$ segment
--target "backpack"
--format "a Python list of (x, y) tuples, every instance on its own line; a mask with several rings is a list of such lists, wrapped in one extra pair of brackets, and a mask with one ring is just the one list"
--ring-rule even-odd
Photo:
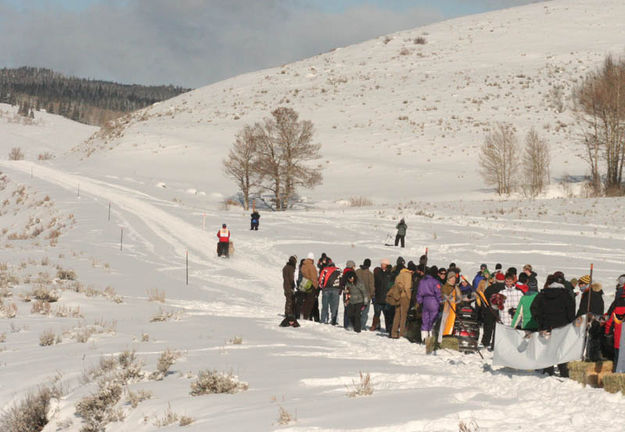
[(313, 288), (313, 284), (311, 280), (304, 277), (303, 276), (297, 288), (300, 291), (306, 293), (310, 292)]
[(391, 288), (389, 290), (384, 301), (388, 304), (392, 306), (397, 306), (401, 303), (400, 302), (401, 295), (399, 286), (397, 284), (393, 284)]
[(339, 278), (342, 272), (338, 268), (334, 268), (334, 270), (330, 272), (330, 268), (326, 268), (322, 273), (322, 277), (320, 277), (320, 285), (319, 283), (321, 289), (331, 288), (339, 288)]

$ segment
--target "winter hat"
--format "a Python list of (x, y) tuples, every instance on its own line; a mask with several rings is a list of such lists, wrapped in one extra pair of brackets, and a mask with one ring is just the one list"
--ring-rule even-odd
[(495, 267), (495, 270), (501, 270), (502, 268), (502, 264), (498, 263), (497, 263)]
[(354, 261), (352, 260), (348, 260), (346, 263), (346, 267), (349, 268), (354, 268), (356, 265)]
[(506, 272), (506, 274), (511, 274), (515, 276), (517, 275), (517, 269), (514, 267), (510, 267)]
[(438, 274), (438, 269), (436, 265), (430, 267), (428, 273), (429, 276), (436, 278)]
[(454, 269), (456, 268), (456, 264), (453, 262), (449, 264), (448, 269)]
[(505, 279), (505, 277), (503, 273), (500, 272), (496, 274), (495, 279), (498, 281), (504, 281)]
[(564, 284), (565, 280), (563, 272), (559, 271), (557, 271), (553, 274), (554, 278), (554, 281), (559, 283)]
[(483, 277), (486, 279), (490, 279), (491, 275), (489, 271), (488, 270), (484, 270), (483, 273)]
[(405, 259), (401, 256), (397, 258), (396, 264), (399, 266), (404, 266), (405, 264)]
[(225, 224), (226, 223), (222, 224), (222, 228), (226, 228), (228, 226)]
[(481, 264), (480, 266), (480, 270), (486, 270), (487, 268), (487, 264)]
[(390, 260), (386, 258), (382, 258), (384, 259), (381, 259), (380, 263), (383, 265), (390, 265)]
[(452, 271), (447, 274), (446, 279), (448, 282), (452, 277), (454, 278), (458, 277), (457, 276), (455, 272)]
[(422, 255), (419, 259), (419, 264), (427, 265), (427, 261), (428, 259), (427, 255)]
[(582, 284), (588, 285), (590, 282), (590, 276), (588, 275), (583, 275), (585, 276), (581, 276), (578, 280), (579, 283), (584, 283)]
[(413, 261), (409, 261), (408, 266), (407, 264), (407, 269), (410, 271), (415, 272), (417, 269), (417, 267)]
[(363, 263), (362, 267), (366, 269), (370, 268), (371, 264), (371, 260), (368, 258), (366, 258), (363, 262)]
[(314, 254), (313, 252), (309, 252), (307, 256), (307, 260), (308, 259), (314, 260)]

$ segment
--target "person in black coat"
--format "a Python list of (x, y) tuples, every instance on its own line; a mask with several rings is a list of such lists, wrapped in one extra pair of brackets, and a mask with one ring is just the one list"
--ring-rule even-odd
[[(531, 310), (532, 316), (538, 324), (539, 331), (551, 331), (552, 329), (564, 326), (572, 322), (575, 318), (575, 302), (573, 297), (571, 297), (569, 289), (565, 286), (563, 276), (554, 274), (555, 281), (541, 291), (535, 298), (531, 306)], [(558, 365), (561, 377), (568, 377), (568, 367), (566, 362)], [(543, 373), (554, 374), (554, 366), (543, 369)]]
[(487, 348), (492, 349), (494, 346), (494, 332), (496, 323), (499, 319), (499, 309), (494, 309), (491, 305), (491, 297), (505, 289), (505, 283), (499, 280), (489, 286), (488, 286), (484, 292), (484, 296), (488, 304), (481, 304), (482, 309), (481, 314), (483, 321), (482, 345)]
[[(602, 316), (604, 314), (605, 308), (603, 297), (602, 285), (599, 283), (592, 283), (592, 285), (583, 292), (581, 298), (580, 303), (576, 317), (579, 317), (589, 312), (598, 317)], [(589, 303), (589, 295), (590, 297), (590, 306)]]

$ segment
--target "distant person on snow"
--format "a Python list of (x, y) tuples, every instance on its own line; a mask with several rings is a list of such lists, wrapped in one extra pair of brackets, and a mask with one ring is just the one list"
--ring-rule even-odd
[(226, 224), (223, 224), (221, 229), (217, 232), (217, 236), (219, 240), (218, 245), (217, 252), (219, 257), (224, 256), (229, 258), (229, 248), (230, 232)]
[(259, 227), (259, 223), (260, 215), (258, 212), (259, 211), (254, 210), (252, 214), (251, 212), (251, 226), (250, 230), (255, 230), (257, 231)]
[(401, 240), (401, 247), (404, 248), (405, 246), (405, 238), (407, 227), (407, 226), (404, 219), (402, 218), (398, 224), (396, 226), (397, 232), (395, 240), (395, 246), (399, 246), (398, 245)]

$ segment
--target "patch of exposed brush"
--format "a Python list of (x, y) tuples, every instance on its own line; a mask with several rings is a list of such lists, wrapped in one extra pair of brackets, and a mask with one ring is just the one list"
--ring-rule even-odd
[(351, 386), (348, 387), (347, 397), (352, 397), (369, 396), (373, 394), (373, 384), (369, 373), (359, 372), (360, 377), (359, 381), (353, 381)]
[(54, 385), (52, 386), (42, 386), (37, 390), (28, 394), (22, 401), (16, 403), (12, 406), (4, 409), (0, 414), (0, 431), (29, 432), (39, 432), (47, 425), (49, 420), (47, 417), (52, 399), (58, 399), (62, 396), (62, 392), (59, 386)]
[(166, 349), (160, 356), (157, 362), (157, 370), (150, 375), (150, 379), (157, 380), (162, 380), (169, 372), (170, 368), (180, 356), (179, 352)]
[(227, 373), (222, 373), (215, 370), (204, 370), (199, 372), (197, 379), (191, 383), (191, 390), (190, 394), (193, 396), (197, 396), (206, 394), (225, 393), (233, 394), (248, 389), (248, 384), (240, 381), (231, 372)]

